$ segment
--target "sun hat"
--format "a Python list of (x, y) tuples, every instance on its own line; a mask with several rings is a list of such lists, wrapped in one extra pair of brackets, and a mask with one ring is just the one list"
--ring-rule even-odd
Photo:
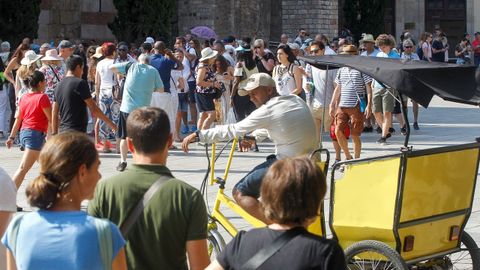
[(214, 57), (218, 54), (218, 52), (213, 50), (209, 47), (205, 47), (201, 52), (201, 56), (203, 57), (198, 60), (201, 62), (202, 62), (206, 60), (210, 59)]
[(241, 96), (246, 96), (251, 91), (261, 86), (264, 86), (275, 87), (275, 83), (271, 76), (269, 74), (265, 73), (255, 73), (257, 74), (252, 74), (247, 80), (246, 84), (243, 88), (238, 90), (238, 94)]
[(95, 54), (91, 56), (94, 58), (101, 58), (103, 55), (103, 51), (101, 46), (98, 46), (95, 51)]
[(154, 38), (152, 37), (147, 37), (145, 41), (145, 43), (149, 43), (153, 45), (155, 42)]
[(62, 40), (59, 44), (58, 48), (61, 49), (69, 48), (73, 48), (74, 46), (70, 41), (66, 40)]
[(343, 51), (338, 54), (345, 55), (357, 55), (358, 53), (357, 47), (354, 45), (344, 45), (342, 50)]
[(369, 34), (365, 34), (363, 38), (360, 41), (363, 43), (369, 42), (370, 43), (375, 43), (375, 39), (374, 39), (373, 35)]
[(59, 57), (56, 49), (50, 49), (45, 52), (45, 56), (40, 60), (43, 61), (61, 61), (62, 59), (63, 58)]
[(21, 64), (24, 65), (30, 65), (33, 63), (34, 63), (39, 60), (39, 59), (43, 57), (41, 55), (37, 55), (33, 50), (28, 50), (25, 54), (24, 58), (21, 60)]

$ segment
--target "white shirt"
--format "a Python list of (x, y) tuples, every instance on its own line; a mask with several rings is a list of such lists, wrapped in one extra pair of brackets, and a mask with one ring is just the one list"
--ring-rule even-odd
[(335, 70), (329, 70), (328, 72), (327, 91), (325, 91), (325, 81), (327, 77), (327, 71), (319, 69), (308, 64), (306, 69), (309, 74), (313, 80), (314, 88), (315, 86), (313, 98), (311, 102), (311, 108), (318, 108), (326, 106), (329, 106), (333, 95), (334, 87), (334, 81), (336, 77), (337, 71)]
[(1, 193), (0, 200), (0, 211), (11, 212), (16, 212), (16, 194), (17, 192), (14, 183), (7, 173), (1, 168), (0, 169), (0, 190), (2, 194)]
[(270, 137), (275, 144), (275, 152), (278, 159), (308, 154), (316, 148), (317, 144), (316, 133), (314, 121), (310, 110), (302, 99), (295, 95), (289, 95), (285, 96), (277, 96), (272, 98), (265, 104), (258, 108), (243, 120), (235, 124), (217, 126), (214, 128), (200, 131), (199, 138), (202, 142), (210, 143), (220, 141), (226, 141), (235, 137), (240, 137), (248, 133), (258, 129), (266, 129)]
[(235, 61), (228, 51), (226, 51), (221, 55), (225, 58), (229, 64), (229, 65), (234, 67), (235, 65)]
[(296, 84), (293, 72), (294, 67), (292, 63), (288, 67), (284, 68), (279, 65), (275, 66), (273, 72), (273, 79), (275, 82), (275, 84), (278, 94), (283, 95), (290, 95), (295, 88), (296, 90)]
[(325, 46), (325, 53), (323, 54), (328, 55), (337, 55), (337, 53), (332, 49), (328, 46)]
[(101, 82), (100, 87), (101, 91), (100, 91), (102, 94), (111, 95), (112, 88), (115, 84), (114, 75), (113, 71), (110, 70), (110, 66), (114, 63), (114, 59), (104, 58), (106, 59), (101, 60), (97, 65), (96, 71), (99, 73)]

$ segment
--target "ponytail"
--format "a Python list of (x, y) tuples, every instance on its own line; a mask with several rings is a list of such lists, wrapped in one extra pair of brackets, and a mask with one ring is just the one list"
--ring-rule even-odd
[(26, 189), (26, 193), (28, 201), (30, 205), (38, 208), (44, 210), (50, 208), (54, 203), (60, 190), (59, 181), (56, 181), (56, 176), (52, 174), (46, 173), (42, 173), (34, 179), (28, 186)]

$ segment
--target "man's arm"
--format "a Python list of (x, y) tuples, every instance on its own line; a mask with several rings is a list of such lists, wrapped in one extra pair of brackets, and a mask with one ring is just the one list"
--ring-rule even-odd
[(117, 130), (117, 126), (102, 112), (92, 98), (89, 98), (85, 100), (84, 101), (90, 110), (93, 116), (98, 118), (104, 121), (111, 129), (115, 131)]
[(207, 244), (207, 240), (206, 239), (203, 239), (199, 240), (195, 240), (187, 241), (186, 244), (186, 248), (188, 256), (189, 264), (191, 270), (202, 270), (206, 268), (210, 263), (210, 260), (208, 254)]
[(273, 59), (266, 59), (265, 57), (266, 55), (265, 53), (265, 56), (261, 57), (259, 56), (261, 60), (261, 62), (265, 69), (270, 72), (272, 71), (275, 65), (275, 63)]
[(336, 116), (335, 115), (335, 112), (339, 102), (340, 92), (341, 92), (341, 88), (340, 84), (337, 84), (337, 86), (335, 88), (332, 98), (329, 108), (329, 112), (332, 117)]
[(175, 70), (183, 70), (183, 66), (182, 62), (175, 57), (172, 53), (171, 50), (167, 49), (166, 48), (165, 53), (168, 58), (169, 59), (175, 62), (176, 66)]
[(52, 118), (51, 116), (52, 122), (52, 135), (54, 135), (58, 133), (59, 119), (59, 106), (57, 102), (54, 102), (52, 106)]
[(366, 83), (367, 99), (367, 105), (365, 113), (366, 118), (367, 120), (370, 116), (372, 112), (372, 94), (371, 81), (370, 83)]

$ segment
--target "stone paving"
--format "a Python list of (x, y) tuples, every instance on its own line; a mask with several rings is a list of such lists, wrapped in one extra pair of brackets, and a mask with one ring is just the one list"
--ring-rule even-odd
[[(435, 97), (428, 109), (420, 108), (420, 131), (412, 131), (410, 143), (416, 149), (421, 149), (472, 142), (476, 137), (480, 137), (480, 109), (475, 107), (446, 102)], [(207, 166), (204, 147), (193, 145), (190, 153), (186, 154), (179, 150), (172, 150), (167, 163), (177, 178), (184, 180), (195, 187), (199, 188)], [(226, 194), (231, 194), (231, 188), (241, 177), (257, 164), (261, 163), (266, 156), (274, 151), (273, 143), (259, 143), (260, 152), (236, 153), (229, 176)], [(375, 142), (378, 138), (377, 133), (367, 133), (362, 136), (363, 146), (362, 157), (371, 157), (398, 152), (404, 138), (399, 132), (398, 124), (394, 124), (397, 132), (389, 141), (389, 146), (380, 146)], [(12, 176), (21, 159), (22, 153), (18, 148), (7, 150), (4, 145), (4, 140), (0, 140), (0, 165)], [(480, 197), (479, 185), (477, 185), (475, 196), (473, 211), (466, 229), (480, 244)], [(115, 168), (119, 160), (119, 156), (115, 154), (101, 154), (101, 160), (102, 164), (100, 168), (103, 177), (108, 177), (116, 173)], [(29, 210), (24, 193), (25, 186), (39, 172), (37, 163), (28, 174), (18, 194), (18, 204)], [(239, 229), (248, 229), (248, 225), (240, 218), (228, 210), (224, 212)], [(209, 186), (207, 200), (211, 209), (215, 196), (217, 186)], [(226, 157), (218, 159), (216, 172), (220, 175), (226, 163)], [(333, 153), (333, 148), (329, 138), (326, 134), (324, 146)], [(222, 232), (228, 242), (229, 237), (226, 233)], [(326, 202), (329, 198), (327, 194)], [(328, 202), (326, 206), (328, 212)]]

